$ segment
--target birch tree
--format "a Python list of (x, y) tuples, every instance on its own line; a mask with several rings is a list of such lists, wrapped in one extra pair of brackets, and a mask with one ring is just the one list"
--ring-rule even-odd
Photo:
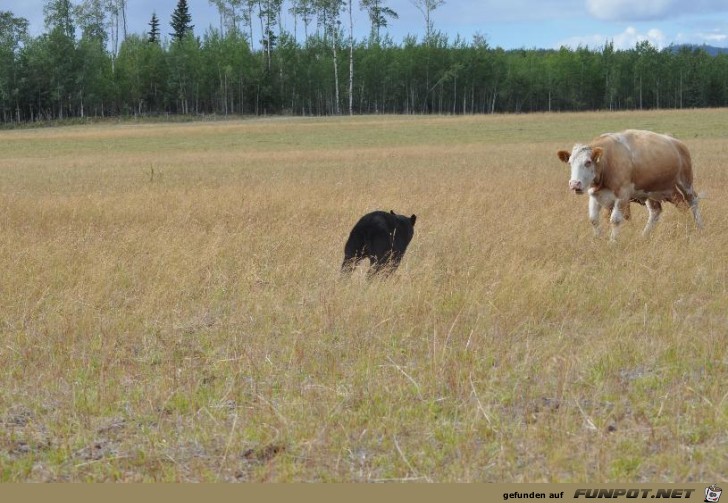
[(381, 28), (386, 28), (388, 25), (388, 19), (398, 19), (398, 13), (385, 5), (384, 4), (383, 0), (360, 0), (360, 8), (366, 11), (371, 23), (371, 29), (370, 38), (378, 43), (381, 43)]
[(348, 0), (349, 31), (349, 72), (348, 95), (348, 103), (349, 115), (353, 115), (353, 93), (354, 71), (354, 49), (353, 26), (352, 4), (354, 0)]
[(338, 67), (338, 48), (340, 32), (341, 14), (344, 5), (343, 0), (315, 0), (318, 13), (318, 18), (324, 29), (325, 37), (331, 45), (333, 59), (335, 88), (335, 96), (334, 113), (338, 115), (341, 113)]
[(268, 71), (271, 69), (272, 59), (272, 51), (275, 44), (276, 35), (273, 33), (276, 26), (283, 0), (259, 0), (258, 5), (262, 36), (261, 42), (264, 47)]
[(127, 0), (103, 0), (103, 6), (108, 17), (107, 23), (112, 51), (112, 64), (118, 53), (119, 46), (120, 42), (126, 39), (127, 35), (126, 12)]
[(59, 30), (70, 39), (75, 39), (74, 9), (70, 0), (49, 0), (44, 6), (43, 10), (46, 28), (50, 31)]
[(16, 55), (22, 40), (27, 37), (29, 23), (27, 19), (14, 16), (11, 12), (0, 11), (0, 108), (2, 112), (2, 120), (7, 121), (12, 120), (14, 104), (16, 121), (20, 122), (20, 115), (17, 77), (16, 72)]
[[(304, 25), (304, 41), (309, 39), (308, 28), (316, 13), (314, 2), (314, 0), (293, 0), (292, 6), (288, 11), (294, 16), (294, 20), (296, 20), (300, 17)], [(294, 27), (294, 36), (298, 36), (297, 35)]]
[(432, 13), (439, 7), (445, 4), (445, 0), (410, 0), (413, 5), (417, 8), (424, 17), (426, 30), (425, 35), (425, 41), (427, 45), (430, 45), (434, 32), (434, 23), (432, 17)]

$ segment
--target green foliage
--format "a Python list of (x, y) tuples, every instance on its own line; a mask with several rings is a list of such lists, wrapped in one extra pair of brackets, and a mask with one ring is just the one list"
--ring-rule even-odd
[(150, 30), (148, 33), (148, 41), (151, 43), (160, 43), (160, 37), (159, 20), (155, 12), (153, 14), (149, 24)]
[(106, 32), (105, 19), (105, 9), (102, 0), (83, 0), (76, 8), (76, 17), (82, 33), (82, 38), (96, 39), (105, 45), (108, 37)]
[(170, 34), (176, 42), (182, 41), (187, 35), (191, 33), (194, 27), (191, 23), (191, 17), (188, 6), (187, 0), (179, 0), (175, 9), (172, 15), (171, 24), (173, 31), (174, 32)]
[(28, 24), (28, 19), (15, 17), (11, 12), (0, 11), (0, 47), (15, 50), (22, 39), (27, 36)]
[(382, 0), (361, 0), (360, 5), (362, 10), (366, 11), (369, 17), (371, 24), (371, 38), (377, 41), (379, 41), (381, 37), (381, 28), (386, 28), (388, 25), (388, 18), (395, 19), (399, 17), (397, 12), (383, 4)]
[[(283, 0), (216, 2), (222, 15), (220, 30), (209, 29), (202, 37), (195, 37), (186, 0), (180, 0), (171, 20), (173, 44), (160, 42), (159, 19), (153, 14), (146, 37), (127, 34), (118, 51), (110, 49), (102, 1), (83, 0), (74, 11), (67, 0), (49, 0), (44, 8), (49, 32), (34, 38), (27, 36), (27, 21), (0, 11), (0, 122), (5, 123), (96, 116), (181, 114), (328, 115), (340, 113), (348, 96), (349, 50), (341, 47), (348, 34), (339, 23), (344, 3), (340, 0), (300, 0), (290, 9), (304, 26), (304, 40), (278, 26)], [(721, 107), (728, 105), (728, 55), (711, 56), (702, 49), (684, 48), (658, 50), (646, 41), (629, 50), (615, 50), (612, 43), (600, 48), (507, 50), (490, 47), (481, 34), (468, 41), (458, 37), (453, 40), (433, 29), (422, 40), (410, 35), (397, 45), (381, 29), (397, 15), (381, 0), (365, 0), (359, 6), (370, 14), (372, 29), (368, 39), (353, 42), (351, 57), (353, 61), (352, 113), (454, 114)], [(263, 40), (251, 30), (259, 22)], [(321, 30), (308, 29), (317, 20)]]
[(47, 0), (43, 9), (46, 27), (50, 31), (59, 30), (65, 35), (70, 38), (74, 38), (75, 32), (73, 5), (70, 0)]
[(28, 21), (23, 18), (17, 18), (9, 12), (0, 11), (0, 114), (5, 122), (13, 115), (12, 107), (13, 101), (17, 101), (18, 86), (17, 75), (17, 53), (21, 40), (27, 37)]

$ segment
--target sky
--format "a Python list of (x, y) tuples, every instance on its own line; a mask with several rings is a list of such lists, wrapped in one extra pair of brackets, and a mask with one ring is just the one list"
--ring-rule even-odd
[[(600, 48), (610, 40), (617, 49), (628, 49), (644, 39), (659, 49), (675, 44), (704, 44), (728, 48), (728, 0), (446, 0), (432, 15), (435, 29), (448, 35), (452, 42), (458, 35), (469, 42), (475, 34), (484, 36), (490, 46), (508, 49), (557, 49), (562, 46)], [(170, 32), (169, 21), (178, 0), (128, 0), (128, 30), (132, 33), (146, 33), (153, 10), (158, 15), (163, 36)], [(392, 20), (387, 31), (395, 43), (401, 43), (406, 35), (414, 35), (421, 39), (425, 31), (424, 17), (414, 5), (418, 0), (384, 0), (384, 4), (398, 13), (400, 19)], [(38, 35), (44, 32), (43, 6), (47, 0), (0, 0), (0, 11), (7, 11), (29, 20), (31, 35)], [(197, 36), (211, 26), (219, 27), (217, 9), (206, 0), (187, 0)], [(366, 14), (359, 9), (359, 0), (354, 0), (354, 34), (357, 39), (366, 38), (370, 27)], [(293, 20), (283, 19), (286, 29), (293, 32)], [(302, 38), (302, 29), (299, 25), (298, 34)]]

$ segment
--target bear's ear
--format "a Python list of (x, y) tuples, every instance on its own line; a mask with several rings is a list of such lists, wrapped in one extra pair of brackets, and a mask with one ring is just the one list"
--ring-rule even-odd
[(569, 162), (570, 154), (570, 153), (564, 150), (561, 150), (557, 152), (558, 159), (559, 158), (562, 162), (567, 163)]
[(396, 215), (394, 211), (395, 210), (390, 210), (390, 212), (392, 215)]
[(416, 215), (412, 214), (410, 218), (411, 225), (414, 226), (415, 224), (416, 219)]

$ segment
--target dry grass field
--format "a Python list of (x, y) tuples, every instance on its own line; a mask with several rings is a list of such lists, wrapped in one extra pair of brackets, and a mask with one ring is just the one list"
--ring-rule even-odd
[[(456, 117), (377, 117), (249, 120), (184, 124), (104, 125), (0, 132), (0, 481), (256, 481), (711, 482), (723, 480), (728, 468), (728, 205), (728, 110)], [(684, 140), (691, 150), (706, 229), (697, 232), (690, 215), (669, 205), (650, 239), (640, 237), (647, 211), (636, 204), (617, 244), (594, 238), (587, 217), (587, 199), (568, 192), (568, 169), (554, 153), (603, 132), (630, 127), (668, 132)], [(362, 268), (347, 280), (339, 275), (345, 240), (358, 217), (376, 208), (418, 215), (415, 236), (400, 267), (389, 279), (368, 280)]]

